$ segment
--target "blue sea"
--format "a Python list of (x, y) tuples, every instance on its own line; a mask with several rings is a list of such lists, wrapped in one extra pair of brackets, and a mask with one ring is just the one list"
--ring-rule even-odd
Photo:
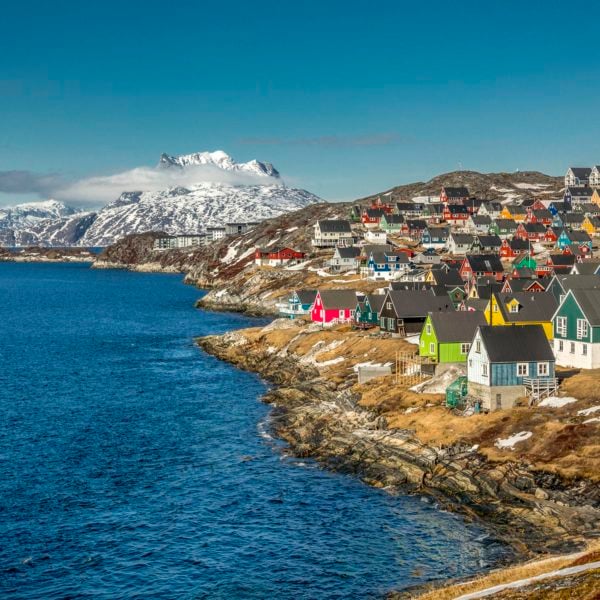
[(260, 379), (204, 354), (194, 343), (194, 337), (258, 324), (262, 321), (232, 314), (211, 314), (192, 308), (201, 291), (182, 284), (181, 277), (91, 270), (84, 264), (59, 265), (1, 263), (0, 272), (0, 598), (55, 599), (78, 598), (294, 599), (383, 598), (388, 591), (442, 578), (462, 576), (485, 568), (503, 556), (506, 550), (487, 536), (485, 531), (414, 496), (396, 496), (369, 487), (352, 478), (320, 469), (314, 462), (287, 457), (284, 446), (269, 436), (269, 408), (258, 400), (267, 387)]

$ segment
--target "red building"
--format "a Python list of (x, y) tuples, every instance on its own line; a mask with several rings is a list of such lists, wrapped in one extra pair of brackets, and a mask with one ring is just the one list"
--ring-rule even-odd
[(447, 204), (464, 204), (469, 198), (469, 193), (468, 188), (464, 187), (442, 187), (440, 195), (440, 202)]
[(503, 280), (504, 276), (504, 269), (499, 257), (495, 254), (483, 254), (479, 255), (467, 255), (463, 260), (459, 273), (463, 281), (467, 282), (482, 277), (492, 277), (499, 282)]
[(447, 204), (444, 206), (443, 217), (444, 221), (452, 225), (458, 225), (465, 224), (469, 218), (470, 214), (465, 205), (457, 204)]
[(260, 266), (268, 265), (269, 266), (278, 266), (292, 262), (303, 260), (306, 256), (305, 253), (297, 251), (288, 247), (282, 247), (284, 248), (260, 249), (255, 250), (255, 263)]
[(311, 311), (311, 320), (322, 325), (330, 325), (338, 323), (344, 323), (352, 321), (359, 298), (354, 290), (325, 290), (317, 292)]

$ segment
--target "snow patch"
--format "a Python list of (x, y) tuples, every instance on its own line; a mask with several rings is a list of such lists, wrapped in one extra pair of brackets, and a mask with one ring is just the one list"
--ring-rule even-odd
[(571, 397), (566, 397), (550, 396), (541, 401), (538, 406), (545, 407), (559, 408), (571, 403), (576, 402), (578, 399)]
[(598, 411), (600, 411), (600, 405), (595, 405), (597, 406), (593, 406), (586, 409), (579, 410), (576, 415), (583, 416), (588, 416)]
[(496, 439), (495, 446), (500, 449), (513, 449), (516, 444), (524, 441), (530, 438), (533, 434), (529, 431), (523, 431), (507, 438), (501, 439)]
[(589, 424), (596, 423), (600, 423), (600, 417), (593, 417), (595, 418), (588, 419), (584, 421), (583, 420), (583, 424)]

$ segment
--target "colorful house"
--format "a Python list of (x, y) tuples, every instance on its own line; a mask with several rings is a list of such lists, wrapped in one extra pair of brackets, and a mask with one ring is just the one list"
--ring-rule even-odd
[[(556, 389), (555, 370), (555, 359), (550, 345), (541, 326), (531, 325), (522, 327), (504, 326), (484, 326), (477, 328), (469, 353), (467, 363), (468, 393), (479, 400), (483, 409), (490, 411), (513, 408), (517, 400), (525, 397), (529, 389), (540, 387), (548, 389)], [(535, 298), (541, 294), (530, 294)]]
[(377, 280), (391, 280), (399, 278), (401, 275), (410, 269), (410, 261), (408, 256), (405, 252), (387, 251), (381, 252), (371, 252), (367, 265), (367, 275), (370, 279)]
[(593, 248), (593, 243), (591, 238), (587, 232), (583, 231), (573, 231), (564, 229), (559, 236), (556, 242), (556, 247), (561, 250), (573, 244), (575, 244), (579, 246), (584, 245), (588, 246), (590, 252)]
[(319, 290), (316, 295), (311, 311), (311, 321), (324, 325), (330, 325), (349, 322), (353, 320), (357, 301), (357, 293), (353, 290)]
[(405, 219), (403, 215), (395, 214), (385, 214), (385, 212), (380, 221), (380, 228), (385, 232), (389, 234), (398, 233), (400, 232), (404, 223)]
[(500, 214), (500, 218), (507, 219), (519, 222), (525, 221), (527, 214), (527, 209), (520, 205), (513, 204), (509, 204), (504, 206), (504, 207)]
[(559, 366), (589, 369), (600, 368), (600, 289), (570, 289), (562, 300), (553, 318), (554, 332), (554, 352)]
[(498, 218), (492, 222), (489, 229), (489, 233), (497, 235), (502, 239), (512, 238), (514, 235), (518, 226), (518, 225), (514, 220), (510, 219)]
[(594, 216), (586, 216), (582, 224), (582, 229), (590, 236), (594, 236), (600, 234), (600, 217)]
[(466, 223), (469, 218), (470, 214), (468, 210), (464, 205), (458, 204), (448, 204), (444, 206), (443, 217), (444, 221), (445, 221), (451, 225), (458, 226), (466, 224)]
[(553, 338), (552, 319), (558, 305), (555, 297), (548, 293), (541, 293), (517, 292), (515, 293), (499, 293), (493, 294), (485, 310), (486, 322), (492, 326), (517, 325), (521, 326), (530, 325), (541, 325), (548, 340)]
[(463, 281), (468, 281), (482, 277), (490, 277), (500, 282), (504, 276), (504, 269), (502, 264), (498, 255), (494, 254), (469, 254), (464, 259), (459, 271), (461, 277)]
[(255, 252), (255, 264), (262, 266), (280, 266), (286, 264), (296, 263), (303, 260), (306, 256), (304, 252), (301, 252), (288, 247), (282, 247), (284, 248), (257, 249)]
[(492, 234), (488, 235), (477, 235), (473, 243), (472, 248), (474, 253), (486, 254), (490, 253), (497, 254), (502, 246), (502, 241), (499, 236)]
[(355, 271), (359, 268), (361, 249), (356, 246), (350, 246), (348, 247), (336, 247), (333, 256), (329, 262), (329, 267), (332, 272), (338, 272)]
[(446, 313), (432, 313), (428, 315), (421, 333), (419, 341), (419, 355), (429, 359), (436, 363), (465, 363), (470, 349), (471, 342), (478, 327), (486, 324), (482, 312), (476, 312), (464, 311), (453, 313), (450, 319)]
[(302, 316), (309, 315), (313, 304), (317, 294), (317, 290), (303, 289), (299, 290), (294, 290), (288, 297), (286, 301), (278, 304), (279, 314), (284, 317), (288, 317), (292, 319)]
[(423, 231), (421, 237), (421, 244), (426, 248), (445, 248), (448, 242), (449, 232), (449, 227), (438, 227), (428, 226)]
[(527, 240), (523, 240), (519, 238), (513, 238), (512, 240), (504, 239), (499, 250), (499, 254), (502, 259), (514, 258), (523, 252), (528, 252), (530, 245)]
[(386, 295), (380, 314), (380, 328), (382, 333), (388, 333), (394, 336), (404, 337), (420, 333), (428, 314), (436, 312), (454, 313), (454, 307), (448, 296), (436, 296), (432, 291), (390, 290)]
[(444, 186), (441, 190), (440, 197), (440, 202), (447, 204), (462, 204), (469, 199), (469, 192), (468, 188), (463, 186), (457, 187), (448, 187)]
[(532, 242), (538, 242), (544, 239), (546, 232), (546, 226), (541, 223), (520, 223), (515, 233), (515, 237)]
[(354, 320), (357, 327), (362, 328), (370, 328), (379, 325), (379, 317), (385, 298), (385, 294), (367, 294), (362, 301), (358, 301), (355, 310)]

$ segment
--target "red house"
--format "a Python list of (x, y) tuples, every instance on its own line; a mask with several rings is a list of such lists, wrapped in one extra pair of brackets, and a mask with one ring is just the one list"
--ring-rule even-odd
[(349, 322), (353, 320), (354, 314), (358, 302), (357, 293), (353, 290), (319, 290), (315, 298), (311, 311), (311, 320), (322, 325), (330, 325)]
[(465, 187), (442, 187), (440, 195), (440, 202), (447, 204), (464, 204), (464, 200), (468, 200), (469, 196), (469, 190)]
[(444, 206), (443, 217), (444, 221), (445, 221), (452, 225), (460, 225), (466, 223), (470, 216), (470, 214), (467, 209), (466, 206), (457, 204), (448, 204)]
[(384, 214), (386, 214), (384, 210), (380, 208), (367, 208), (363, 210), (361, 217), (361, 222), (366, 226), (379, 226), (379, 225)]
[(542, 241), (545, 237), (547, 229), (546, 226), (541, 223), (520, 223), (515, 233), (515, 237), (532, 242), (537, 242)]
[(282, 247), (284, 248), (260, 249), (260, 248), (255, 251), (255, 264), (262, 266), (266, 265), (271, 266), (278, 266), (292, 262), (303, 260), (306, 256), (304, 252), (300, 252), (288, 247)]
[(512, 240), (504, 239), (502, 242), (499, 253), (501, 258), (505, 259), (514, 258), (524, 251), (529, 251), (529, 242), (520, 238), (513, 238)]
[(504, 269), (499, 257), (495, 254), (482, 254), (480, 255), (467, 255), (464, 259), (460, 268), (459, 273), (463, 281), (467, 282), (482, 277), (492, 277), (499, 282), (503, 280), (504, 274)]

